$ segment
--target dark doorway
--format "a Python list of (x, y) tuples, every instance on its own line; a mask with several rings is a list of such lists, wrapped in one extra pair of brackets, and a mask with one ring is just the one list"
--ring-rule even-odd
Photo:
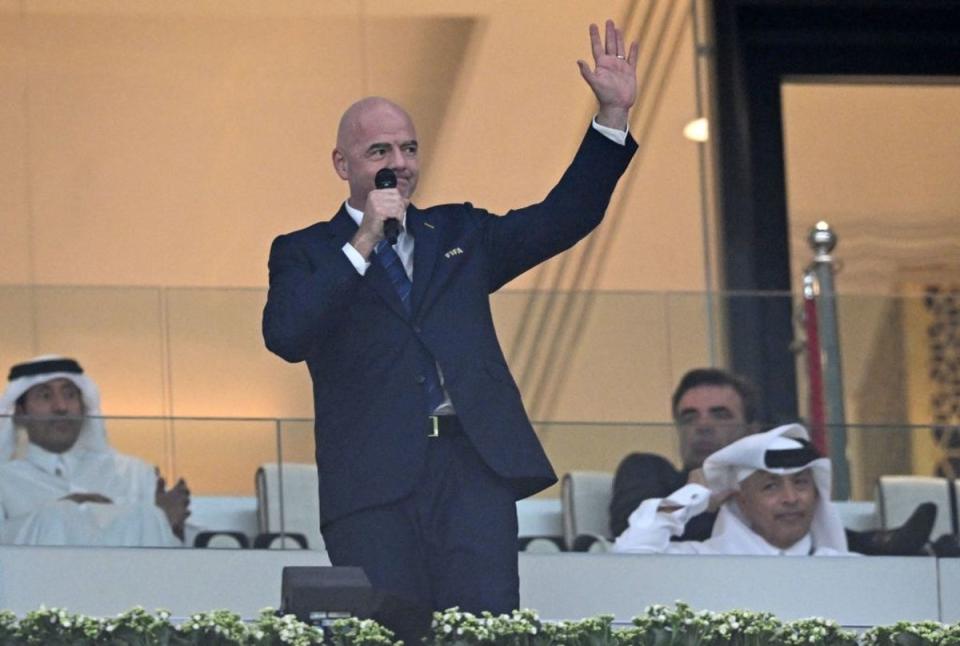
[[(788, 224), (780, 89), (785, 77), (834, 76), (960, 77), (960, 4), (955, 0), (713, 0), (711, 6), (716, 45), (716, 110), (723, 275), (722, 284), (727, 291), (789, 291), (796, 286), (790, 272)], [(796, 418), (798, 412), (795, 358), (790, 348), (793, 338), (791, 299), (732, 298), (727, 306), (728, 339), (732, 368), (765, 386), (767, 417), (774, 421)]]

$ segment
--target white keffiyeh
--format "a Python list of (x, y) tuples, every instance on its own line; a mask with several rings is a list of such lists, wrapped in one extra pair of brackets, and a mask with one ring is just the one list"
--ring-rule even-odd
[[(54, 371), (15, 378), (9, 381), (6, 389), (0, 399), (0, 463), (11, 459), (17, 446), (16, 428), (14, 419), (16, 402), (22, 395), (35, 386), (60, 378), (67, 379), (76, 385), (80, 390), (84, 406), (84, 418), (82, 428), (74, 448), (81, 450), (101, 452), (113, 452), (107, 442), (105, 427), (102, 418), (99, 390), (94, 382), (84, 374), (72, 371)], [(18, 366), (68, 361), (65, 357), (57, 355), (43, 355), (34, 358)]]
[[(705, 460), (703, 467), (707, 485), (688, 484), (664, 499), (652, 499), (645, 501), (631, 514), (627, 530), (615, 541), (614, 552), (664, 553), (828, 555), (848, 554), (846, 536), (838, 511), (830, 501), (831, 471), (829, 459), (818, 457), (809, 444), (809, 437), (805, 428), (798, 424), (789, 424), (766, 432), (745, 437), (715, 452)], [(739, 489), (739, 483), (760, 469), (778, 475), (788, 475), (810, 469), (819, 494), (810, 530), (798, 543), (784, 550), (772, 546), (752, 530), (735, 502), (729, 499), (721, 508), (709, 539), (702, 542), (670, 542), (671, 536), (679, 536), (690, 519), (706, 510), (712, 493), (723, 493)], [(658, 511), (662, 501), (678, 508), (673, 511)]]

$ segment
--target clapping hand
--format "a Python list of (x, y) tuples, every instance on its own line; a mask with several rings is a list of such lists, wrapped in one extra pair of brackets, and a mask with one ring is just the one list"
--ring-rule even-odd
[(173, 533), (182, 540), (184, 536), (184, 526), (186, 518), (190, 515), (189, 507), (190, 501), (190, 492), (182, 478), (171, 488), (167, 490), (164, 478), (158, 476), (155, 498), (155, 504), (164, 511), (170, 523)]

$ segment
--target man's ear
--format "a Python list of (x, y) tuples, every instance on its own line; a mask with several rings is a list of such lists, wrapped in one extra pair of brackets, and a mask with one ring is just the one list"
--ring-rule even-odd
[(340, 178), (346, 180), (348, 179), (348, 162), (345, 156), (339, 149), (335, 148), (332, 152), (332, 160), (335, 171)]

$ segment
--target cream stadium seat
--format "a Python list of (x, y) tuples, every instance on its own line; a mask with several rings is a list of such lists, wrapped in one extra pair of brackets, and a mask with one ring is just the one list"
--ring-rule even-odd
[(584, 551), (604, 551), (609, 544), (609, 507), (612, 494), (613, 474), (607, 472), (587, 471), (572, 471), (563, 476), (561, 487), (564, 539), (567, 550)]
[(878, 480), (876, 490), (877, 505), (882, 527), (886, 529), (897, 527), (904, 523), (917, 507), (924, 502), (931, 502), (937, 505), (937, 516), (931, 535), (935, 537), (956, 531), (956, 499), (951, 490), (952, 486), (951, 481), (943, 477), (903, 475), (883, 475)]
[[(265, 463), (256, 471), (256, 492), (260, 535), (299, 534), (305, 538), (308, 550), (325, 550), (320, 530), (317, 467), (311, 463)], [(294, 540), (288, 547), (300, 547), (299, 542)], [(274, 548), (277, 544), (275, 539), (269, 541), (269, 546)], [(255, 541), (255, 545), (261, 545), (264, 541)]]

